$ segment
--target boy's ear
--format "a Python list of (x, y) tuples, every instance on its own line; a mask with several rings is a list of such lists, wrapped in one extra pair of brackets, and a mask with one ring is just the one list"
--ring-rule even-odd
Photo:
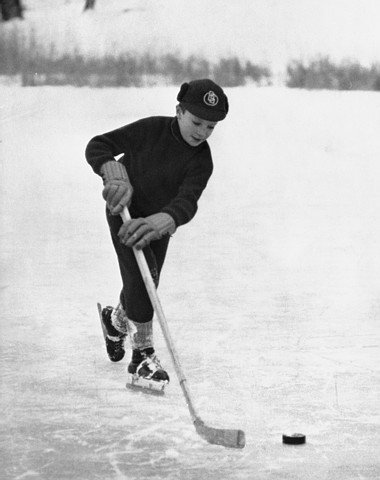
[(180, 106), (178, 104), (176, 107), (176, 114), (178, 118), (179, 118), (179, 117), (183, 112)]

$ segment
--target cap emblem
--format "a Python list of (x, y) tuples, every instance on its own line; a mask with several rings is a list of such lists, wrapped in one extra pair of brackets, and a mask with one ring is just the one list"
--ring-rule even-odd
[(204, 103), (209, 106), (215, 106), (218, 104), (219, 100), (218, 96), (211, 90), (205, 94), (203, 98)]

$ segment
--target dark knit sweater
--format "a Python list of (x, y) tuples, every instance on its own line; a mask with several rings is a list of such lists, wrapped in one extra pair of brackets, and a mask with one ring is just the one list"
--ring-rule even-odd
[(145, 118), (91, 139), (86, 149), (86, 159), (96, 173), (100, 175), (100, 168), (106, 162), (114, 159), (114, 157), (123, 154), (119, 161), (125, 166), (134, 190), (130, 211), (132, 218), (143, 217), (160, 212), (165, 212), (172, 216), (177, 227), (190, 221), (197, 211), (197, 203), (212, 173), (213, 167), (210, 149), (206, 141), (196, 147), (189, 146), (182, 138), (176, 117), (160, 117)]

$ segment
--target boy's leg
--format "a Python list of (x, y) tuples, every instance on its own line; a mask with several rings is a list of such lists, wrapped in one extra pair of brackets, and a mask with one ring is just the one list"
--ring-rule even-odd
[[(129, 373), (135, 373), (141, 362), (148, 357), (154, 360), (159, 366), (158, 379), (168, 379), (167, 373), (162, 370), (157, 358), (154, 353), (153, 338), (153, 326), (152, 321), (154, 312), (143, 280), (136, 260), (132, 249), (120, 243), (117, 234), (122, 224), (122, 219), (118, 216), (112, 216), (107, 211), (107, 219), (110, 227), (113, 244), (117, 254), (121, 276), (123, 281), (123, 288), (120, 297), (121, 303), (126, 313), (127, 319), (127, 327), (133, 351), (131, 364), (129, 366)], [(146, 259), (156, 286), (158, 286), (161, 271), (165, 258), (170, 236), (166, 236), (161, 239), (153, 242), (143, 250)]]
[[(153, 309), (142, 277), (132, 249), (122, 244), (117, 235), (122, 223), (121, 216), (111, 216), (107, 210), (107, 218), (111, 233), (113, 243), (118, 259), (119, 266), (123, 284), (123, 288), (120, 296), (120, 300), (123, 307), (128, 318), (139, 323), (146, 323), (152, 320), (153, 316)], [(158, 287), (161, 270), (164, 263), (170, 237), (166, 236), (159, 240), (153, 241), (150, 245), (143, 249), (144, 254), (156, 286)]]

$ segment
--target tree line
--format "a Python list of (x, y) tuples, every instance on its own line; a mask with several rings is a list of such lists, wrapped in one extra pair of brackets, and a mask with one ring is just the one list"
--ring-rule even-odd
[[(0, 75), (11, 76), (19, 76), (24, 86), (41, 85), (86, 85), (99, 87), (114, 86), (143, 86), (161, 84), (176, 84), (189, 78), (211, 77), (223, 86), (232, 87), (253, 83), (257, 85), (269, 85), (273, 83), (272, 72), (265, 66), (242, 60), (233, 55), (214, 62), (192, 55), (186, 59), (175, 53), (162, 54), (154, 57), (149, 53), (124, 52), (116, 56), (110, 54), (92, 58), (78, 52), (57, 55), (53, 43), (46, 50), (46, 45), (38, 44), (32, 33), (27, 40), (15, 30), (0, 29)], [(307, 61), (294, 60), (288, 63), (283, 84), (290, 88), (356, 90), (371, 90), (380, 91), (380, 64), (374, 64), (366, 68), (355, 61), (344, 61), (335, 64), (326, 55)], [(23, 18), (24, 7), (22, 0), (0, 0), (0, 17), (3, 22)], [(83, 0), (83, 11), (94, 9), (96, 0)]]
[(359, 62), (346, 60), (338, 63), (333, 62), (328, 56), (322, 56), (307, 62), (296, 60), (289, 63), (287, 67), (287, 77), (286, 86), (292, 88), (315, 89), (340, 90), (367, 90), (380, 91), (380, 65), (373, 64), (370, 66), (363, 66)]
[(191, 78), (201, 78), (210, 77), (222, 85), (231, 87), (243, 85), (248, 82), (260, 85), (270, 85), (271, 73), (268, 68), (251, 62), (241, 60), (235, 56), (225, 57), (213, 62), (207, 59), (195, 55), (183, 56), (176, 52), (159, 54), (154, 55), (150, 52), (124, 52), (117, 54), (106, 54), (93, 57), (77, 51), (69, 53), (57, 53), (53, 45), (48, 46), (40, 44), (35, 36), (31, 35), (27, 40), (18, 34), (17, 30), (5, 31), (0, 31), (0, 75), (18, 78), (23, 86), (50, 85), (65, 85), (103, 87), (151, 86), (161, 84), (178, 84)]

